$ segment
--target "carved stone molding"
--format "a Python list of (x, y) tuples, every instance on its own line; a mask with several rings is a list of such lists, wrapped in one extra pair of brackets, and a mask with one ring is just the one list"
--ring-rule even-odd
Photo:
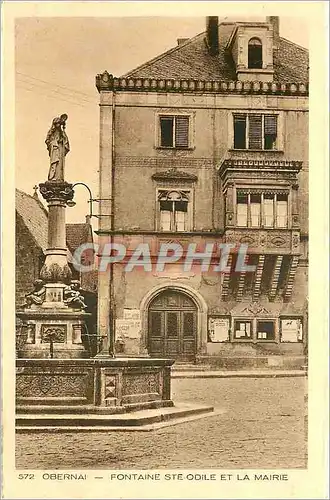
[(219, 170), (219, 174), (222, 179), (231, 182), (237, 178), (241, 179), (242, 177), (252, 179), (250, 178), (260, 179), (260, 174), (264, 178), (282, 179), (290, 181), (296, 185), (297, 174), (298, 174), (302, 167), (302, 161), (290, 160), (277, 160), (271, 159), (267, 160), (263, 159), (257, 159), (227, 158), (222, 161)]
[(65, 325), (42, 325), (41, 328), (41, 342), (44, 343), (48, 343), (52, 340), (55, 343), (64, 343), (66, 342), (67, 332), (67, 326)]
[(104, 395), (105, 399), (111, 399), (117, 397), (117, 382), (116, 384), (117, 377), (114, 375), (105, 375), (105, 391)]
[(88, 389), (88, 382), (89, 374), (67, 374), (27, 373), (23, 373), (16, 376), (16, 391), (18, 397), (29, 397), (38, 398), (47, 396), (55, 398), (60, 396), (63, 397), (85, 397)]
[(47, 182), (39, 184), (39, 189), (44, 199), (48, 202), (57, 201), (62, 201), (64, 204), (73, 199), (74, 194), (73, 185), (64, 181), (63, 182), (51, 181), (47, 181)]
[(163, 172), (158, 172), (152, 175), (152, 179), (158, 181), (177, 180), (183, 182), (181, 181), (195, 182), (198, 180), (197, 176), (189, 173), (177, 170), (173, 168)]
[(242, 313), (250, 313), (254, 315), (255, 316), (262, 314), (270, 314), (270, 311), (257, 302), (253, 302), (243, 309), (242, 308)]
[(71, 279), (72, 275), (69, 265), (65, 262), (61, 265), (55, 262), (47, 263), (47, 257), (45, 263), (40, 272), (40, 276), (44, 282), (49, 283), (69, 283)]
[(250, 230), (234, 229), (230, 228), (230, 230), (226, 230), (225, 235), (225, 241), (229, 243), (241, 243), (248, 244), (250, 248), (256, 249), (259, 248), (264, 250), (265, 248), (270, 249), (274, 249), (278, 248), (289, 251), (291, 247), (291, 230), (285, 230), (281, 231), (260, 229)]
[(151, 78), (127, 77), (115, 77), (106, 71), (96, 76), (96, 86), (99, 92), (106, 91), (128, 91), (151, 92), (201, 92), (225, 94), (241, 94), (283, 95), (306, 96), (309, 92), (309, 84), (301, 83), (257, 82), (247, 81), (215, 81), (188, 79), (168, 79), (164, 78), (160, 79)]

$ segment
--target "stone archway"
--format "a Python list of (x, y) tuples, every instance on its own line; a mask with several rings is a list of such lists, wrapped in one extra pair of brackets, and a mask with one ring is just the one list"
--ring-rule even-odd
[(194, 361), (196, 355), (206, 353), (207, 333), (207, 305), (200, 293), (186, 285), (170, 282), (154, 288), (141, 301), (142, 337), (143, 346), (151, 356), (160, 357), (171, 357), (183, 361)]

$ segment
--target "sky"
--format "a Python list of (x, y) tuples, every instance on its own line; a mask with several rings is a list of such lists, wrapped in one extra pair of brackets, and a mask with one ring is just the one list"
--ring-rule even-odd
[[(47, 179), (49, 164), (48, 154), (44, 141), (53, 118), (64, 113), (68, 114), (67, 129), (71, 150), (66, 158), (66, 180), (70, 182), (84, 182), (91, 188), (93, 197), (97, 199), (98, 185), (99, 136), (99, 95), (95, 85), (95, 76), (106, 69), (115, 76), (123, 74), (152, 58), (177, 45), (177, 38), (189, 38), (205, 31), (205, 17), (22, 17), (16, 19), (15, 34), (15, 48), (16, 162), (16, 187), (33, 195), (33, 186)], [(280, 17), (280, 36), (308, 48), (308, 20), (303, 17)], [(88, 212), (88, 192), (83, 186), (77, 186), (75, 190), (76, 207), (67, 209), (67, 222), (83, 222)], [(264, 20), (264, 17), (223, 17), (219, 16), (219, 21), (246, 20)], [(93, 218), (93, 227), (97, 230), (97, 221)], [(97, 213), (96, 203), (93, 210)]]

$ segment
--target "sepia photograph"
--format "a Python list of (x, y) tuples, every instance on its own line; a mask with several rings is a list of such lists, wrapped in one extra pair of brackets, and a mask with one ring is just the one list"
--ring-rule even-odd
[(216, 482), (246, 482), (284, 488), (291, 471), (308, 471), (310, 338), (309, 316), (310, 140), (309, 111), (311, 22), (306, 15), (296, 16), (293, 9), (282, 15), (247, 6), (235, 15), (220, 2), (197, 15), (165, 13), (158, 15), (88, 15), (62, 14), (16, 16), (13, 25), (15, 128), (14, 146), (15, 234), (15, 343), (15, 466), (22, 488), (34, 479), (42, 479), (50, 487), (66, 482), (83, 484), (91, 479), (120, 487), (125, 483), (178, 482), (180, 486)]

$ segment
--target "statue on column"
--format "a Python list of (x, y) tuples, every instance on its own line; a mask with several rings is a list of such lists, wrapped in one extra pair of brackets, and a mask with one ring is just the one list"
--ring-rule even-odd
[(50, 167), (48, 177), (48, 181), (64, 181), (64, 166), (66, 154), (70, 151), (69, 141), (65, 131), (67, 115), (63, 114), (59, 117), (55, 117), (52, 122), (51, 128), (49, 130), (45, 141), (50, 159)]

